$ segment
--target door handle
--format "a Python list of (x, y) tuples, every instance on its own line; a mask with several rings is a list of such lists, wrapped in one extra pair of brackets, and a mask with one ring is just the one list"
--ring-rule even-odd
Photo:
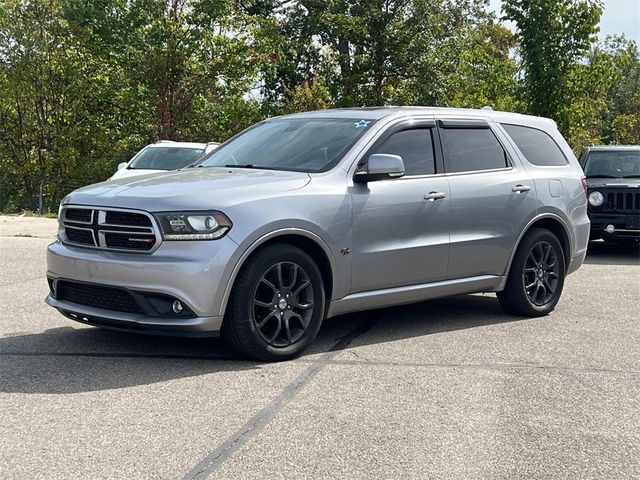
[(424, 199), (430, 201), (434, 202), (433, 201), (446, 198), (446, 194), (443, 192), (430, 192), (424, 196)]
[(521, 193), (527, 192), (531, 190), (531, 187), (526, 185), (517, 185), (512, 188), (512, 192), (520, 194)]

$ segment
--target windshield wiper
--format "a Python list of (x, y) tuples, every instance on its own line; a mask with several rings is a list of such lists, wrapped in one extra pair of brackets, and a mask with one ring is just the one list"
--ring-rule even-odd
[(249, 169), (258, 168), (263, 168), (265, 167), (260, 167), (253, 164), (227, 164), (223, 166), (226, 168), (245, 168)]
[(586, 175), (586, 178), (620, 178), (622, 177), (611, 175), (603, 175), (597, 174), (599, 175)]
[(282, 168), (265, 166), (253, 164), (227, 164), (223, 166), (226, 168), (236, 168), (251, 169), (272, 170), (286, 170)]
[(629, 175), (621, 177), (623, 178), (640, 178), (640, 174), (635, 174), (633, 175)]

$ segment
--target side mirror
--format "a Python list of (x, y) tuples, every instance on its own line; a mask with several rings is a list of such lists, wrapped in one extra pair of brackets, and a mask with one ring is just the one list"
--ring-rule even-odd
[(356, 172), (354, 178), (354, 182), (359, 183), (364, 183), (374, 181), (398, 178), (403, 176), (405, 172), (404, 163), (402, 157), (398, 155), (388, 154), (373, 154), (368, 159), (366, 165), (363, 169)]
[(120, 170), (126, 167), (127, 166), (127, 162), (123, 162), (119, 164), (118, 163), (117, 170)]

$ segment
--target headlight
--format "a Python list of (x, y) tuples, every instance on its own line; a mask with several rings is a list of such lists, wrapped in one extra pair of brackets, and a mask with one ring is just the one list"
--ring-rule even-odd
[(602, 193), (598, 191), (594, 191), (589, 194), (588, 199), (589, 203), (593, 206), (597, 207), (603, 204), (604, 200), (604, 197)]
[(155, 216), (161, 226), (163, 239), (166, 240), (212, 240), (220, 238), (228, 232), (232, 225), (231, 221), (223, 213), (216, 211), (208, 211), (204, 212), (176, 212), (156, 213)]

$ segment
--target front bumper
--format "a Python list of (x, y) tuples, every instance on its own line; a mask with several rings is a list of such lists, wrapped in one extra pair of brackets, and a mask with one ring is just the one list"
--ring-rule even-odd
[(47, 275), (51, 281), (66, 281), (129, 290), (143, 294), (167, 296), (180, 301), (192, 314), (187, 318), (166, 318), (157, 315), (151, 316), (147, 310), (137, 313), (119, 311), (76, 303), (67, 299), (58, 299), (52, 294), (45, 299), (46, 303), (57, 309), (64, 315), (74, 320), (106, 328), (144, 333), (181, 336), (218, 336), (223, 317), (223, 298), (238, 247), (228, 236), (214, 241), (165, 242), (152, 254), (123, 253), (88, 249), (66, 245), (58, 240), (47, 247)]
[[(591, 221), (591, 240), (603, 238), (615, 238), (640, 239), (640, 214), (635, 214), (595, 213), (589, 212), (589, 216)], [(606, 227), (612, 225), (614, 229), (613, 232), (607, 232)]]
[(48, 295), (45, 300), (47, 304), (57, 309), (62, 314), (72, 320), (82, 323), (112, 330), (158, 335), (189, 337), (214, 337), (219, 336), (223, 318), (222, 316), (208, 317), (199, 317), (175, 319), (166, 319), (102, 309), (94, 308), (69, 302), (60, 301)]

